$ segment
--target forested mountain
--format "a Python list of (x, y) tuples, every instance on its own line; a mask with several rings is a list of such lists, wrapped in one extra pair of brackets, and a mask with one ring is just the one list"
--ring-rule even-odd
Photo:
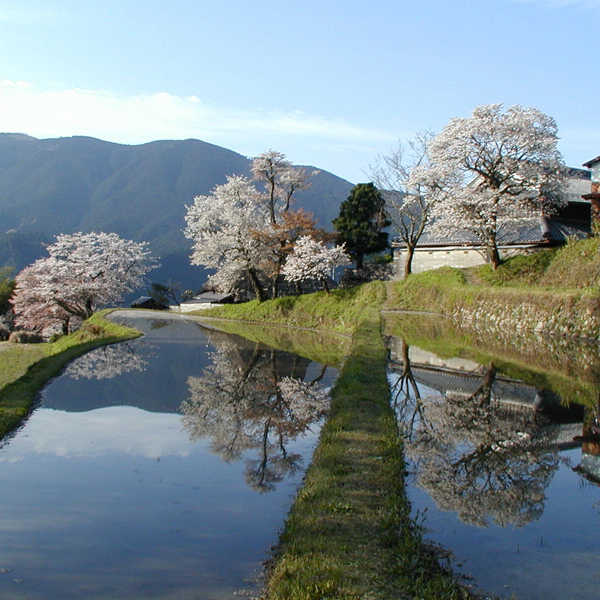
[[(241, 174), (250, 176), (250, 160), (232, 151), (197, 140), (159, 141), (133, 146), (111, 143), (88, 137), (76, 137), (40, 140), (26, 135), (0, 133), (0, 266), (10, 265), (17, 271), (44, 254), (44, 243), (51, 242), (55, 234), (97, 231), (113, 232), (136, 241), (146, 241), (163, 266), (150, 274), (152, 281), (180, 281), (185, 287), (196, 288), (206, 279), (202, 268), (189, 266), (189, 241), (183, 236), (185, 205), (193, 202), (194, 196), (208, 194), (216, 185), (224, 183), (227, 175)], [(312, 212), (323, 227), (331, 229), (331, 220), (338, 215), (340, 203), (349, 195), (352, 184), (324, 170), (314, 176), (311, 188), (298, 194), (296, 206)]]

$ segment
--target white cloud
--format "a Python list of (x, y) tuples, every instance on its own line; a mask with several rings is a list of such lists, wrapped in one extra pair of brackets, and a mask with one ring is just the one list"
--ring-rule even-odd
[(55, 137), (75, 135), (85, 135), (116, 142), (136, 144), (159, 139), (183, 139), (193, 137), (222, 145), (241, 144), (247, 148), (259, 143), (256, 152), (264, 150), (264, 140), (285, 137), (313, 143), (335, 144), (370, 147), (374, 145), (384, 147), (395, 141), (396, 136), (387, 132), (355, 126), (342, 119), (311, 115), (299, 111), (289, 112), (261, 110), (237, 111), (208, 104), (196, 96), (180, 97), (165, 92), (125, 97), (105, 90), (65, 89), (39, 89), (29, 82), (0, 81), (0, 131), (25, 133), (38, 137)]
[(127, 406), (100, 409), (79, 413), (73, 413), (39, 408), (28, 424), (28, 435), (17, 436), (13, 439), (5, 452), (0, 456), (0, 462), (16, 462), (27, 459), (29, 455), (53, 455), (67, 458), (99, 456), (116, 452), (136, 456), (151, 458), (170, 456), (186, 456), (192, 452), (194, 445), (186, 434), (182, 434), (181, 414), (151, 413)]

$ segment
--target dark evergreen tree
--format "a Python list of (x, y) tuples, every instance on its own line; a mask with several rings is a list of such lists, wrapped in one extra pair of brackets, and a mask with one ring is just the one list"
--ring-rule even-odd
[(10, 278), (12, 271), (11, 267), (8, 267), (0, 269), (0, 315), (2, 315), (10, 310), (11, 308), (10, 300), (13, 294), (15, 286), (15, 280)]
[(349, 197), (340, 205), (340, 216), (333, 220), (333, 226), (337, 233), (338, 244), (345, 243), (347, 251), (356, 262), (357, 269), (362, 268), (365, 255), (385, 250), (388, 246), (388, 233), (383, 230), (391, 224), (385, 211), (385, 201), (373, 183), (362, 183), (354, 186)]

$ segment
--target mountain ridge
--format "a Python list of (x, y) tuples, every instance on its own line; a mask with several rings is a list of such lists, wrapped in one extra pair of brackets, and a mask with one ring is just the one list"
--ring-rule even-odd
[[(231, 150), (192, 138), (185, 140), (159, 140), (137, 145), (118, 144), (86, 136), (40, 139), (17, 133), (0, 133), (0, 266), (9, 265), (17, 271), (28, 264), (39, 248), (39, 257), (44, 255), (43, 244), (51, 241), (59, 233), (99, 231), (114, 232), (125, 238), (148, 242), (152, 253), (158, 257), (163, 266), (149, 274), (153, 281), (180, 280), (184, 287), (199, 288), (206, 278), (203, 268), (189, 265), (190, 243), (183, 235), (185, 207), (192, 203), (195, 196), (208, 194), (229, 175), (251, 175), (251, 159)], [(331, 220), (339, 213), (339, 205), (349, 194), (353, 184), (326, 171), (306, 166), (307, 171), (315, 172), (311, 188), (298, 194), (296, 206), (313, 213), (322, 227), (331, 229)]]

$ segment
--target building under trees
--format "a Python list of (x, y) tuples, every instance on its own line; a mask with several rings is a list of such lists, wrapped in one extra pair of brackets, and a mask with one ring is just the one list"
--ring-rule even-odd
[(516, 105), (505, 110), (501, 104), (477, 106), (470, 117), (452, 119), (441, 132), (427, 144), (427, 163), (412, 170), (408, 183), (412, 186), (422, 186), (427, 190), (432, 232), (464, 232), (478, 241), (494, 269), (501, 263), (501, 257), (498, 249), (501, 227), (526, 219), (550, 215), (563, 205), (563, 189), (566, 171), (561, 155), (557, 148), (557, 127), (554, 120), (535, 108), (526, 108)]

